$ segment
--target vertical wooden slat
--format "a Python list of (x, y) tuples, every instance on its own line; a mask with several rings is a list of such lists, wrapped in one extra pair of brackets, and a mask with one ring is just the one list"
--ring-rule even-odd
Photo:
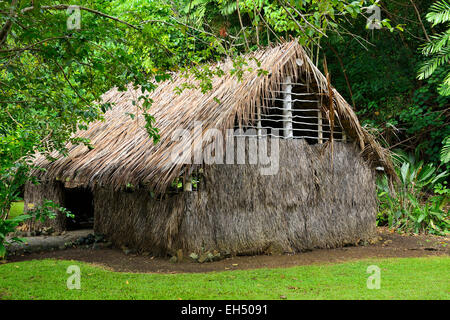
[(321, 144), (323, 143), (323, 128), (322, 113), (320, 109), (320, 105), (319, 104), (318, 117), (318, 143)]
[(287, 76), (285, 80), (285, 84), (283, 86), (283, 112), (283, 120), (284, 138), (287, 139), (292, 139), (293, 137), (292, 113), (292, 93), (291, 95), (292, 90), (291, 77)]
[(262, 135), (262, 131), (261, 114), (261, 108), (259, 105), (257, 108), (257, 134), (259, 139)]

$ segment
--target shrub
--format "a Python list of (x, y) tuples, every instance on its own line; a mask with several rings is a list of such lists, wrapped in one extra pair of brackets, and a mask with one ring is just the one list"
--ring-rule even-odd
[(35, 206), (25, 214), (20, 215), (12, 218), (4, 219), (0, 219), (0, 259), (4, 258), (6, 254), (6, 244), (13, 242), (23, 242), (24, 240), (17, 237), (13, 237), (7, 240), (7, 235), (12, 232), (14, 232), (17, 226), (26, 221), (32, 219), (43, 222), (47, 219), (54, 219), (58, 211), (64, 214), (69, 217), (74, 217), (68, 210), (64, 208), (59, 206), (53, 202), (49, 200), (45, 200), (42, 205)]

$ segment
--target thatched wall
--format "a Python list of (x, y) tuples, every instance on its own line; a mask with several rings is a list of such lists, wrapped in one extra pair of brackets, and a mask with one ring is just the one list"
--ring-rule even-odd
[[(50, 200), (58, 204), (63, 205), (64, 203), (64, 187), (62, 183), (58, 181), (53, 182), (43, 182), (38, 185), (35, 185), (31, 183), (26, 183), (25, 188), (24, 198), (25, 202), (24, 204), (25, 212), (29, 208), (39, 205), (45, 200)], [(29, 229), (38, 229), (44, 226), (49, 226), (53, 227), (56, 232), (60, 232), (65, 230), (66, 224), (66, 217), (60, 214), (59, 213), (55, 219), (49, 219), (43, 224), (39, 222), (33, 221), (28, 222)]]
[(177, 229), (181, 222), (184, 210), (185, 202), (185, 197), (191, 195), (181, 193), (165, 200), (156, 200), (152, 198), (149, 191), (143, 189), (132, 192), (116, 192), (110, 189), (101, 188), (94, 191), (94, 227), (96, 232), (106, 234), (108, 238), (117, 246), (126, 246), (148, 250), (156, 254), (162, 254), (166, 252), (167, 248), (171, 248), (174, 241), (178, 235)]
[(375, 234), (376, 202), (374, 175), (352, 144), (335, 143), (332, 164), (330, 150), (320, 145), (310, 146), (303, 140), (280, 140), (280, 168), (278, 174), (271, 176), (261, 176), (257, 165), (216, 165), (205, 168), (203, 191), (181, 193), (162, 200), (153, 199), (148, 191), (142, 189), (131, 193), (111, 191), (112, 189), (98, 188), (94, 190), (95, 231), (107, 234), (116, 245), (125, 245), (159, 254), (182, 249), (186, 252), (205, 250), (230, 251), (235, 254), (264, 252), (270, 247), (280, 248), (287, 252), (296, 252), (306, 249), (343, 246), (342, 245), (372, 238)]

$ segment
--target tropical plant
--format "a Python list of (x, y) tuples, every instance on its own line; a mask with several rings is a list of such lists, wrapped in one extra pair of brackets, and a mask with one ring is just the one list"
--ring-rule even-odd
[(449, 200), (449, 192), (445, 185), (439, 183), (449, 175), (446, 171), (438, 173), (437, 168), (430, 164), (426, 164), (422, 161), (418, 161), (414, 155), (399, 151), (394, 157), (399, 183), (394, 186), (394, 188), (390, 188), (387, 176), (380, 177), (377, 181), (378, 195), (380, 207), (380, 212), (378, 215), (378, 224), (382, 224), (386, 223), (391, 227), (399, 230), (417, 233), (422, 232), (426, 232), (441, 235), (448, 234), (450, 225), (448, 211), (446, 211), (446, 206)]
[(434, 27), (439, 24), (443, 24), (447, 28), (443, 31), (431, 36), (428, 42), (422, 47), (422, 54), (427, 57), (429, 57), (429, 59), (423, 63), (419, 70), (418, 77), (420, 80), (429, 78), (438, 67), (442, 66), (446, 66), (446, 74), (444, 79), (439, 88), (439, 94), (446, 96), (450, 95), (450, 69), (449, 65), (450, 57), (450, 29), (447, 24), (450, 20), (450, 3), (446, 0), (440, 0), (431, 5), (430, 10), (426, 17), (426, 18), (432, 25)]
[(418, 192), (424, 192), (431, 189), (436, 183), (448, 175), (448, 173), (446, 172), (437, 173), (436, 167), (432, 164), (425, 164), (423, 160), (418, 160), (418, 154), (408, 153), (402, 150), (395, 150), (393, 157), (393, 162), (399, 170), (397, 172), (401, 181), (401, 186), (406, 190)]

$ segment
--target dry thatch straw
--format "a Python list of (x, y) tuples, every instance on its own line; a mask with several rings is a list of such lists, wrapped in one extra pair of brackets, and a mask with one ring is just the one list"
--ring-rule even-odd
[[(58, 180), (91, 187), (98, 186), (108, 186), (117, 190), (129, 183), (135, 185), (144, 185), (157, 191), (164, 191), (167, 187), (183, 170), (183, 162), (173, 163), (170, 157), (175, 148), (179, 148), (179, 143), (171, 140), (172, 135), (177, 128), (192, 130), (194, 121), (203, 121), (203, 132), (210, 128), (222, 130), (233, 127), (235, 118), (242, 122), (246, 122), (251, 119), (255, 106), (266, 106), (266, 98), (272, 98), (286, 76), (290, 76), (295, 83), (301, 76), (321, 93), (327, 93), (327, 82), (324, 76), (314, 65), (301, 46), (295, 40), (277, 46), (255, 52), (245, 57), (254, 71), (244, 73), (241, 82), (229, 74), (234, 65), (230, 59), (218, 64), (225, 72), (225, 76), (212, 78), (212, 90), (204, 94), (199, 89), (188, 89), (177, 95), (173, 90), (187, 81), (181, 74), (175, 75), (173, 79), (160, 84), (157, 89), (149, 94), (153, 102), (151, 113), (156, 119), (155, 125), (161, 132), (161, 141), (155, 145), (148, 137), (142, 116), (138, 116), (136, 120), (131, 119), (126, 113), (136, 113), (136, 107), (131, 103), (141, 94), (130, 87), (128, 91), (123, 92), (113, 89), (106, 93), (103, 98), (104, 102), (116, 103), (113, 109), (105, 113), (105, 120), (91, 124), (87, 130), (78, 132), (77, 136), (90, 139), (91, 143), (95, 148), (91, 150), (81, 145), (75, 146), (69, 145), (69, 155), (50, 163), (42, 155), (36, 159), (36, 164), (48, 170), (44, 172), (36, 171), (34, 174), (43, 180)], [(392, 174), (394, 170), (386, 152), (366, 130), (362, 128), (355, 114), (350, 106), (334, 88), (333, 95), (335, 114), (348, 135), (357, 141), (366, 159), (379, 166), (383, 166), (388, 174)], [(252, 57), (261, 62), (261, 68), (268, 71), (268, 75), (258, 76), (257, 67)], [(192, 147), (185, 144), (184, 149)]]

